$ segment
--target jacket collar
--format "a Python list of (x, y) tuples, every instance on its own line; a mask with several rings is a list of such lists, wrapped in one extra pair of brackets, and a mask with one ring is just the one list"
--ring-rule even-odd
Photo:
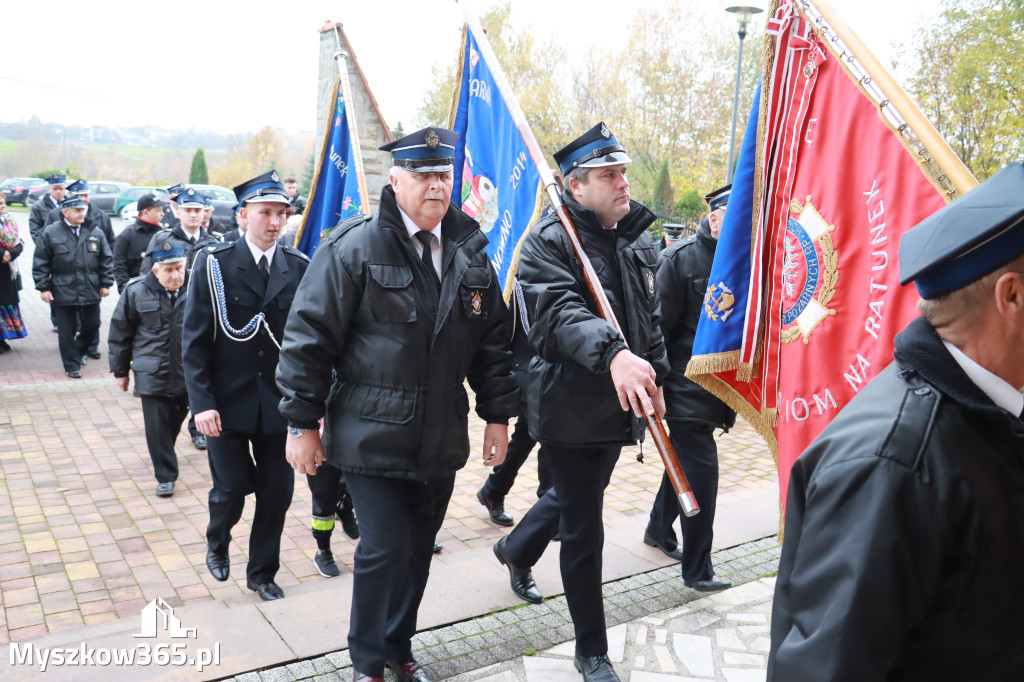
[(935, 329), (923, 318), (919, 317), (912, 321), (895, 339), (894, 357), (901, 366), (915, 371), (942, 393), (973, 411), (981, 412), (994, 417), (1008, 414), (996, 406), (983, 390), (970, 379), (945, 347)]
[[(484, 246), (487, 240), (478, 230), (479, 224), (451, 202), (441, 224), (445, 243), (450, 241), (460, 244), (477, 235), (484, 239)], [(404, 240), (409, 241), (408, 232), (400, 213), (393, 189), (389, 184), (382, 189), (379, 207), (379, 222), (382, 227), (396, 231)], [(444, 258), (447, 263), (448, 257), (445, 253)]]
[[(655, 214), (642, 204), (630, 199), (630, 212), (618, 222), (616, 230), (620, 239), (625, 239), (629, 245), (633, 242), (653, 223), (656, 218)], [(581, 228), (600, 233), (606, 232), (593, 210), (579, 204), (570, 192), (562, 192), (562, 198), (577, 228)]]
[(701, 221), (696, 232), (697, 239), (713, 253), (715, 252), (718, 242), (718, 240), (714, 238), (710, 230), (710, 226), (708, 218), (704, 217)]

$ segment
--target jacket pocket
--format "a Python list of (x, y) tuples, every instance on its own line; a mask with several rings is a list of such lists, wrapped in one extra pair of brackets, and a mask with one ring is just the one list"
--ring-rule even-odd
[(407, 424), (414, 418), (416, 407), (416, 392), (401, 389), (364, 384), (346, 384), (342, 389), (341, 401), (345, 410), (372, 421), (395, 424)]
[(152, 329), (160, 329), (162, 324), (159, 307), (159, 301), (153, 300), (141, 300), (137, 302), (136, 306), (142, 326)]
[(487, 320), (489, 308), (491, 301), (488, 300), (492, 274), (490, 265), (480, 266), (473, 265), (467, 268), (460, 282), (459, 291), (463, 316), (467, 320)]
[(382, 323), (404, 323), (413, 322), (417, 320), (414, 294), (412, 285), (413, 277), (411, 269), (407, 266), (388, 264), (372, 264), (368, 265), (370, 277), (367, 288), (367, 295), (373, 319)]
[(141, 356), (132, 360), (131, 368), (136, 372), (156, 373), (160, 368), (160, 359), (152, 356)]

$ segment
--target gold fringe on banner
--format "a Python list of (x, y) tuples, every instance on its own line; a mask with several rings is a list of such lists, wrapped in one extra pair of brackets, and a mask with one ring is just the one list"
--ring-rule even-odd
[[(469, 31), (468, 24), (464, 24), (462, 29), (463, 35), (463, 39), (460, 46), (456, 76), (456, 86), (453, 95), (450, 107), (449, 115), (446, 128), (452, 130), (456, 119), (458, 106), (461, 94), (461, 87), (463, 79), (463, 69), (465, 61), (465, 53), (468, 40)], [(455, 191), (461, 191), (461, 188), (455, 188)]]
[(503, 288), (503, 297), (507, 307), (514, 289), (513, 285), (515, 280), (521, 248), (526, 238), (539, 220), (543, 212), (545, 204), (545, 195), (543, 182), (539, 180), (534, 211), (528, 224), (516, 245)]
[[(340, 76), (335, 79), (331, 101), (332, 105), (331, 116), (327, 117), (321, 148), (321, 156), (315, 170), (306, 206), (311, 207), (315, 198), (321, 170), (328, 153), (330, 135), (333, 127), (331, 123), (337, 104), (338, 94), (340, 86)], [(304, 211), (301, 222), (293, 243), (293, 248), (298, 248), (311, 211)], [(346, 116), (348, 116), (348, 105), (346, 101)], [(366, 206), (367, 212), (370, 207)]]
[(685, 375), (692, 380), (696, 380), (694, 375), (717, 373), (736, 369), (740, 355), (740, 351), (728, 351), (720, 353), (705, 354), (691, 358), (688, 363), (685, 371)]
[(748, 382), (748, 383), (752, 381), (755, 373), (755, 368), (753, 364), (747, 363), (740, 363), (736, 370), (736, 377), (738, 381)]

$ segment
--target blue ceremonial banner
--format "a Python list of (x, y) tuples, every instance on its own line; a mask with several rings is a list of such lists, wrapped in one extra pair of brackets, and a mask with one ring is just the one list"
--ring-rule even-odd
[(478, 221), (490, 242), (486, 251), (504, 289), (506, 303), (511, 293), (521, 240), (539, 217), (542, 204), (540, 176), (512, 116), (495, 83), (490, 69), (483, 58), (470, 31), (464, 28), (465, 39), (460, 67), (459, 89), (456, 94), (457, 105), (449, 128), (460, 134), (455, 153), (453, 202)]
[(709, 289), (706, 295), (704, 313), (700, 318), (687, 374), (694, 370), (700, 373), (715, 372), (738, 368), (747, 319), (757, 316), (746, 315), (750, 294), (752, 237), (753, 203), (758, 117), (762, 89), (758, 85), (742, 142), (729, 200), (709, 280)]
[(326, 128), (319, 162), (300, 228), (296, 238), (295, 247), (312, 257), (320, 242), (344, 219), (363, 212), (366, 207), (365, 198), (360, 195), (354, 155), (355, 151), (351, 139), (344, 98), (340, 88), (340, 79), (336, 79), (332, 100), (333, 120)]

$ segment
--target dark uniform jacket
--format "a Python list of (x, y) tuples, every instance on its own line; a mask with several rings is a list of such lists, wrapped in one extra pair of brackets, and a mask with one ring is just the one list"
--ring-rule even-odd
[(694, 235), (670, 245), (659, 258), (656, 279), (656, 287), (659, 299), (661, 324), (671, 370), (665, 379), (666, 419), (705, 422), (714, 427), (729, 428), (735, 423), (735, 412), (719, 399), (697, 384), (685, 377), (686, 366), (690, 359), (697, 327), (703, 308), (703, 301), (707, 287), (717, 242), (711, 233), (709, 223), (705, 217)]
[[(537, 355), (529, 367), (527, 398), (530, 435), (537, 440), (565, 446), (587, 446), (629, 444), (642, 440), (646, 423), (621, 409), (609, 370), (612, 357), (626, 346), (620, 336), (601, 316), (585, 282), (581, 267), (557, 218), (550, 214), (535, 226), (523, 244), (518, 271), (526, 302), (526, 309), (535, 313), (528, 338)], [(614, 230), (604, 230), (593, 211), (578, 204), (568, 192), (562, 195), (581, 240), (628, 341), (630, 351), (654, 365), (660, 386), (669, 369), (656, 309), (655, 280), (656, 255), (645, 231), (656, 216), (638, 202), (632, 202), (629, 214), (620, 221)]]
[[(196, 241), (193, 243), (180, 224), (170, 230), (164, 229), (157, 232), (152, 236), (145, 252), (150, 253), (156, 247), (164, 248), (165, 243), (169, 242), (172, 248), (183, 248), (187, 257), (186, 268), (190, 272), (194, 266), (197, 255), (203, 248), (220, 243), (218, 239), (210, 234), (204, 229), (200, 228)], [(140, 272), (149, 272), (152, 267), (151, 257), (144, 257), (140, 266)]]
[(289, 203), (291, 207), (295, 212), (297, 214), (302, 214), (305, 210), (307, 199), (297, 192), (294, 196), (290, 198)]
[[(469, 456), (467, 376), (476, 396), (476, 413), (488, 423), (504, 423), (517, 412), (518, 392), (510, 374), (509, 317), (498, 282), (486, 254), (487, 241), (476, 222), (451, 205), (442, 221), (442, 284), (439, 298), (434, 280), (416, 252), (400, 214), (392, 187), (382, 190), (379, 215), (372, 219), (361, 216), (344, 221), (318, 248), (287, 324), (285, 345), (277, 375), (282, 394), (281, 413), (295, 425), (311, 427), (325, 414), (325, 450), (328, 461), (341, 469), (374, 476), (427, 480), (451, 474), (463, 467)], [(328, 400), (332, 367), (341, 382)]]
[(33, 261), (33, 278), (38, 291), (51, 291), (56, 305), (90, 305), (101, 301), (100, 288), (109, 288), (114, 284), (111, 250), (102, 232), (81, 225), (77, 239), (73, 230), (63, 219), (44, 228), (36, 245)]
[(235, 241), (241, 238), (243, 233), (242, 234), (237, 227), (224, 233), (221, 238), (223, 242)]
[(215, 318), (208, 273), (210, 260), (216, 258), (219, 263), (223, 281), (228, 324), (239, 331), (262, 311), (277, 342), (282, 343), (285, 323), (297, 289), (310, 261), (305, 255), (294, 249), (278, 246), (271, 262), (269, 278), (265, 286), (246, 240), (206, 246), (198, 252), (188, 292), (183, 333), (183, 355), (190, 406), (194, 414), (213, 409), (219, 410), (223, 430), (252, 434), (259, 427), (263, 433), (280, 433), (286, 430), (286, 422), (277, 409), (281, 395), (274, 381), (279, 352), (262, 324), (254, 339), (239, 341), (229, 337)]
[[(104, 236), (107, 240), (109, 246), (113, 247), (115, 240), (111, 222), (109, 217), (105, 212), (90, 204), (87, 207), (87, 211), (84, 224), (92, 228), (97, 228)], [(47, 216), (47, 224), (60, 221), (63, 217), (63, 213), (61, 208), (57, 207), (50, 211)]]
[(777, 682), (830, 681), (1024, 681), (1024, 421), (998, 407), (965, 375), (928, 322), (918, 318), (896, 337), (895, 361), (855, 397), (795, 463), (789, 488), (785, 534), (773, 608), (768, 679)]
[(130, 368), (135, 374), (134, 395), (163, 396), (167, 397), (184, 395), (186, 390), (182, 360), (182, 324), (184, 316), (186, 286), (180, 287), (173, 303), (169, 294), (151, 270), (147, 275), (133, 279), (123, 289), (111, 319), (108, 339), (110, 371), (117, 377), (127, 377)]
[(113, 245), (113, 262), (114, 274), (118, 287), (119, 292), (123, 293), (129, 280), (142, 274), (141, 266), (153, 235), (162, 229), (158, 225), (137, 219), (133, 224), (123, 230), (117, 237)]
[(169, 203), (164, 205), (163, 210), (163, 215), (161, 219), (161, 228), (168, 230), (172, 230), (177, 227), (180, 227), (180, 220), (175, 213), (171, 205)]
[(55, 221), (49, 220), (48, 216), (52, 210), (59, 207), (56, 201), (48, 193), (33, 205), (30, 212), (29, 225), (30, 233), (34, 244), (38, 244), (41, 235), (46, 226)]

